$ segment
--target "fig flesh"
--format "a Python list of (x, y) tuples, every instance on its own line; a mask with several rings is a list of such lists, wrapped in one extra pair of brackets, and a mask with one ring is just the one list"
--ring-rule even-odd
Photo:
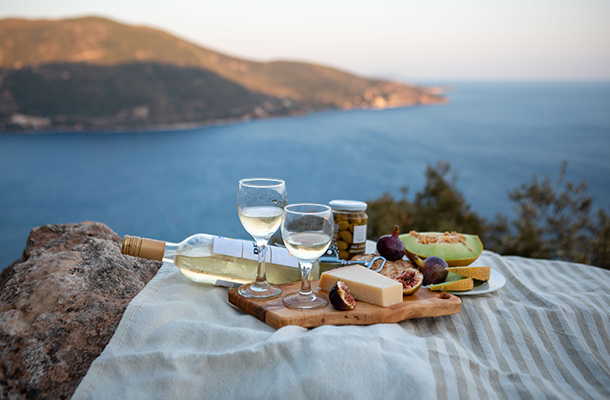
[(391, 278), (401, 283), (403, 287), (403, 295), (410, 295), (416, 293), (421, 287), (423, 283), (424, 278), (421, 272), (414, 268), (408, 268), (397, 276), (391, 276)]
[(399, 231), (399, 226), (395, 225), (394, 229), (392, 234), (383, 236), (378, 239), (376, 246), (378, 253), (387, 260), (391, 261), (395, 261), (401, 259), (405, 254), (405, 246), (403, 242), (400, 238)]
[(415, 256), (424, 259), (433, 256), (437, 256), (443, 258), (450, 267), (463, 266), (467, 266), (473, 263), (481, 254), (483, 249), (483, 245), (477, 235), (471, 235), (453, 232), (417, 232), (413, 231), (408, 234), (403, 234), (399, 236), (405, 245), (406, 255), (411, 261), (415, 262)]
[(349, 288), (343, 281), (338, 281), (329, 292), (329, 299), (334, 308), (341, 311), (345, 311), (354, 309), (356, 305), (356, 301), (353, 296), (351, 296)]
[(423, 261), (418, 257), (415, 258), (415, 262), (419, 268), (419, 270), (423, 275), (423, 285), (433, 285), (445, 282), (448, 275), (448, 265), (446, 261), (439, 257), (433, 256), (427, 258)]

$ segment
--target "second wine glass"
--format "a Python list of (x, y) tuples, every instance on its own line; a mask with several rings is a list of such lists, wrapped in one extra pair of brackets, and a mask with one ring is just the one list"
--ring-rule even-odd
[(283, 302), (286, 307), (297, 309), (308, 309), (322, 307), (328, 304), (328, 298), (312, 290), (309, 276), (314, 262), (326, 252), (330, 245), (333, 236), (334, 224), (331, 208), (325, 205), (315, 204), (295, 204), (286, 206), (281, 230), (284, 243), (289, 252), (298, 260), (301, 271), (301, 288), (299, 292), (294, 294), (285, 296)]
[(285, 183), (282, 179), (260, 178), (240, 179), (238, 190), (237, 202), (238, 214), (244, 228), (255, 240), (258, 250), (258, 264), (257, 275), (254, 282), (240, 286), (238, 292), (244, 297), (256, 299), (266, 299), (279, 296), (282, 291), (279, 287), (268, 282), (266, 277), (265, 262), (267, 243), (270, 238), (278, 229), (282, 221), (283, 211), (287, 201), (287, 195)]

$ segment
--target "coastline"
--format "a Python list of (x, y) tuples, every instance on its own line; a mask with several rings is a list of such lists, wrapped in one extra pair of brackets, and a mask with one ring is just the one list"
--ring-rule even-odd
[(64, 125), (41, 129), (24, 128), (14, 129), (0, 129), (0, 135), (19, 134), (17, 135), (71, 133), (80, 133), (84, 134), (93, 133), (119, 134), (124, 133), (147, 132), (176, 131), (183, 131), (208, 127), (230, 125), (253, 121), (304, 116), (316, 113), (332, 111), (349, 111), (360, 110), (381, 111), (390, 109), (409, 108), (421, 106), (436, 106), (449, 104), (449, 100), (443, 95), (447, 92), (439, 93), (435, 91), (426, 97), (426, 102), (421, 102), (405, 104), (390, 104), (382, 106), (374, 106), (342, 108), (322, 108), (303, 110), (294, 110), (290, 112), (264, 115), (249, 115), (231, 118), (220, 118), (201, 121), (166, 123), (121, 124), (102, 126), (91, 126), (79, 124), (69, 125)]

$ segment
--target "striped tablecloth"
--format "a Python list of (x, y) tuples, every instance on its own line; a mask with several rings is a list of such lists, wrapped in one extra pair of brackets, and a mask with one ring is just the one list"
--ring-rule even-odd
[(284, 399), (338, 399), (407, 398), (430, 399), (495, 398), (610, 399), (610, 271), (579, 264), (501, 256), (485, 251), (480, 259), (507, 278), (506, 286), (497, 291), (476, 296), (462, 296), (462, 312), (451, 316), (410, 320), (399, 323), (367, 326), (327, 326), (311, 329), (290, 326), (277, 330), (228, 304), (226, 289), (202, 286), (186, 281), (172, 264), (164, 264), (157, 275), (131, 303), (109, 345), (92, 365), (74, 395), (75, 399), (259, 398)]

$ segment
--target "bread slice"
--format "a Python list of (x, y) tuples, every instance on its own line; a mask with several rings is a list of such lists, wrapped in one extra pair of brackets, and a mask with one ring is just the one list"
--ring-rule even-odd
[[(410, 261), (405, 259), (394, 261), (387, 261), (383, 268), (379, 273), (387, 277), (398, 276), (408, 269), (411, 268), (417, 268)], [(369, 261), (375, 257), (379, 254), (363, 254), (365, 255), (356, 256), (351, 259), (353, 261)], [(371, 269), (375, 271), (381, 266), (382, 260), (376, 260), (373, 265)]]

